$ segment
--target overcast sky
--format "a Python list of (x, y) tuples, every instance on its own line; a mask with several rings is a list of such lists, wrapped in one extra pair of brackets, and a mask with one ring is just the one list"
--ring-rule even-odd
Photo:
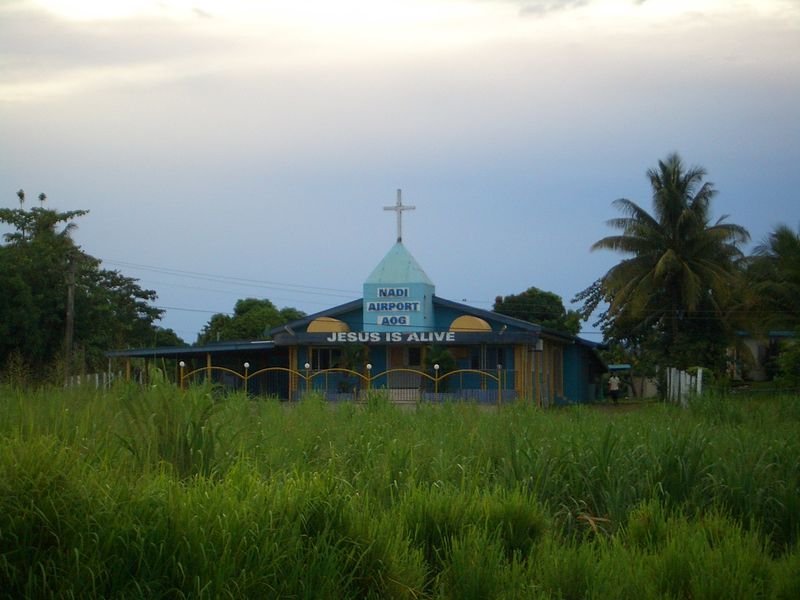
[[(16, 191), (23, 187), (31, 199), (45, 191), (56, 210), (89, 209), (74, 237), (84, 250), (159, 293), (158, 306), (169, 307), (162, 323), (191, 343), (213, 312), (231, 312), (237, 298), (261, 297), (311, 313), (360, 297), (363, 281), (395, 241), (395, 218), (381, 208), (394, 202), (397, 188), (416, 210), (404, 215), (404, 242), (446, 298), (489, 309), (494, 298), (536, 286), (570, 299), (622, 258), (610, 252), (589, 252), (591, 243), (611, 233), (604, 221), (619, 216), (610, 203), (623, 196), (651, 208), (646, 171), (674, 150), (690, 165), (702, 165), (719, 192), (712, 211), (748, 228), (756, 243), (778, 223), (800, 226), (800, 0), (0, 0), (0, 206), (17, 207)], [(588, 322), (584, 337), (599, 339)]]

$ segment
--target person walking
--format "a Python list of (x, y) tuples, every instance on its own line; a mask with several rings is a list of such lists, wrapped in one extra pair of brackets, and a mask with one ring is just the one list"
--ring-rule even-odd
[(609, 379), (608, 383), (610, 395), (612, 400), (615, 404), (618, 402), (620, 386), (621, 381), (619, 377), (614, 373)]

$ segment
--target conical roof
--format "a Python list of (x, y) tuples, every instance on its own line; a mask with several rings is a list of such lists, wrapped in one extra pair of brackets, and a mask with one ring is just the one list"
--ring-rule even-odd
[(397, 285), (409, 283), (421, 283), (433, 286), (434, 285), (414, 258), (401, 242), (397, 242), (372, 272), (364, 284), (386, 284)]

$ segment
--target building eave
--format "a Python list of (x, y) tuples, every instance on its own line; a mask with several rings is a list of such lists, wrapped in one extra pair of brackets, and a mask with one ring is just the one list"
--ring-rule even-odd
[(160, 347), (106, 351), (105, 356), (109, 358), (187, 358), (214, 353), (260, 350), (271, 350), (276, 346), (272, 340), (243, 340), (239, 341), (224, 342), (199, 346), (169, 347)]

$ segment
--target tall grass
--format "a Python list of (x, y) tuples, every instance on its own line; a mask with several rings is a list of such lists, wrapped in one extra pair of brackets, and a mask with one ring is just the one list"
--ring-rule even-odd
[(192, 388), (177, 400), (171, 387), (162, 386), (154, 389), (150, 394), (143, 395), (128, 387), (120, 397), (123, 413), (122, 422), (124, 433), (118, 438), (141, 466), (163, 463), (169, 464), (179, 478), (195, 475), (211, 475), (218, 462), (217, 449), (220, 444), (220, 432), (225, 424), (214, 421), (213, 417), (218, 408), (211, 388)]
[(800, 598), (800, 399), (790, 396), (767, 399), (698, 399), (688, 411), (655, 404), (627, 413), (606, 413), (583, 407), (545, 412), (523, 405), (490, 411), (473, 405), (421, 406), (414, 410), (397, 408), (377, 393), (364, 405), (329, 405), (313, 394), (292, 405), (200, 388), (180, 392), (168, 387), (145, 389), (121, 385), (108, 392), (45, 389), (30, 393), (0, 387), (0, 597), (538, 598)]

